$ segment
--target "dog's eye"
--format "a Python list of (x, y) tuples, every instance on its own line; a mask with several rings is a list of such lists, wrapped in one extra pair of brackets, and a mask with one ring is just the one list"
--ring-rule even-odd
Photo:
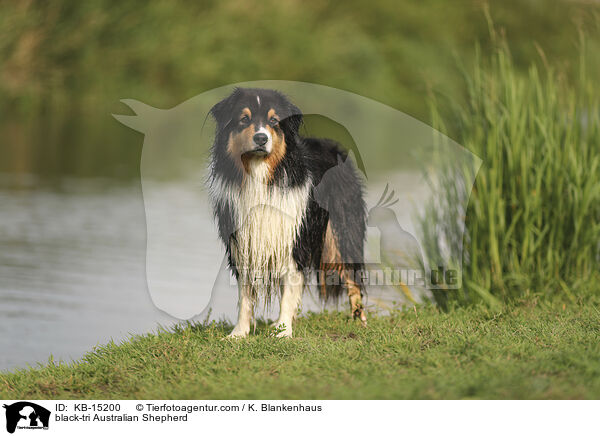
[(272, 126), (274, 126), (278, 124), (279, 120), (277, 118), (273, 117), (271, 117), (269, 121), (269, 124)]
[(240, 120), (240, 124), (244, 124), (244, 125), (249, 123), (250, 121), (250, 119), (248, 115), (244, 115)]

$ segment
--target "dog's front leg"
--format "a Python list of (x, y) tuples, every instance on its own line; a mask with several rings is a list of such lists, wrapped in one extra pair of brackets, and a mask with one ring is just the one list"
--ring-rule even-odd
[(253, 316), (254, 303), (254, 299), (251, 286), (246, 284), (239, 284), (239, 311), (237, 324), (229, 335), (229, 337), (236, 338), (244, 338), (249, 334), (251, 321)]
[(276, 337), (292, 337), (292, 324), (297, 313), (298, 308), (301, 301), (302, 293), (304, 282), (304, 277), (302, 273), (298, 271), (296, 267), (293, 266), (288, 269), (288, 271), (283, 278), (283, 296), (282, 294), (279, 318), (276, 324), (277, 328), (280, 330)]

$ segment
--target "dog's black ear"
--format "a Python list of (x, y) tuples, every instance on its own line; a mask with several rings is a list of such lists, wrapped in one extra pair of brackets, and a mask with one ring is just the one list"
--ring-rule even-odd
[(239, 92), (239, 88), (236, 88), (231, 95), (230, 95), (216, 104), (211, 108), (210, 113), (213, 117), (217, 123), (218, 129), (220, 130), (230, 123), (232, 114), (233, 106), (235, 100)]
[(226, 125), (229, 121), (227, 119), (229, 113), (229, 119), (231, 112), (227, 110), (230, 105), (230, 96), (214, 105), (210, 110), (210, 114), (212, 115), (216, 122), (218, 127), (220, 128)]
[(286, 135), (287, 136), (291, 136), (296, 138), (299, 130), (303, 122), (303, 115), (299, 108), (293, 104), (289, 102), (287, 110), (287, 116), (279, 122)]

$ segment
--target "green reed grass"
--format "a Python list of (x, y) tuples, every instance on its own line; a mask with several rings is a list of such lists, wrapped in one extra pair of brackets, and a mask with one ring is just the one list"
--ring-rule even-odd
[(492, 306), (508, 298), (531, 293), (548, 294), (561, 292), (572, 299), (576, 293), (587, 292), (599, 278), (600, 224), (600, 122), (598, 89), (594, 80), (586, 75), (584, 47), (582, 42), (580, 74), (576, 82), (568, 82), (560, 72), (549, 67), (541, 68), (532, 65), (525, 74), (516, 71), (506, 42), (498, 41), (496, 51), (484, 63), (478, 53), (477, 66), (464, 73), (468, 94), (467, 104), (454, 108), (452, 122), (443, 122), (435, 98), (432, 104), (434, 127), (453, 136), (456, 141), (480, 157), (484, 162), (476, 177), (465, 215), (455, 208), (462, 197), (454, 174), (446, 173), (420, 225), (426, 242), (424, 248), (433, 258), (441, 249), (440, 240), (446, 240), (453, 252), (458, 252), (461, 240), (460, 219), (466, 219), (463, 258), (463, 291), (438, 291), (434, 297), (444, 305), (450, 300), (465, 303), (483, 300)]

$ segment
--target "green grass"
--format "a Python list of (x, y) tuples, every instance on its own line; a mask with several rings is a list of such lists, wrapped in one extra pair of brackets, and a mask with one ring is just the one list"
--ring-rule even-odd
[(527, 73), (521, 73), (515, 66), (505, 41), (491, 32), (498, 45), (493, 54), (482, 60), (471, 70), (464, 70), (469, 103), (454, 106), (454, 116), (442, 123), (437, 102), (433, 103), (434, 127), (451, 134), (455, 140), (481, 158), (484, 162), (475, 179), (466, 213), (456, 208), (464, 194), (456, 189), (455, 174), (447, 172), (421, 223), (427, 253), (434, 258), (443, 251), (441, 241), (445, 241), (453, 253), (459, 253), (462, 233), (459, 223), (466, 222), (463, 257), (463, 293), (436, 293), (437, 301), (444, 305), (448, 296), (464, 303), (482, 301), (492, 305), (529, 292), (562, 293), (571, 299), (577, 294), (587, 292), (588, 284), (597, 282), (600, 278), (600, 94), (595, 77), (587, 77), (585, 49), (580, 50), (581, 65), (579, 78), (574, 82), (566, 80), (562, 72), (549, 67), (539, 68), (532, 64)]
[(269, 330), (263, 326), (247, 340), (222, 341), (228, 326), (218, 325), (190, 325), (168, 332), (138, 336), (119, 345), (111, 344), (97, 348), (78, 362), (71, 364), (50, 364), (40, 368), (0, 374), (0, 398), (39, 399), (95, 398), (228, 399), (432, 399), (473, 398), (516, 399), (520, 398), (567, 399), (600, 398), (600, 332), (598, 298), (566, 304), (562, 300), (546, 301), (531, 297), (495, 312), (482, 305), (445, 312), (431, 306), (396, 312), (389, 316), (371, 318), (369, 327), (364, 329), (341, 313), (313, 314), (298, 321), (293, 339), (277, 339), (269, 336)]

